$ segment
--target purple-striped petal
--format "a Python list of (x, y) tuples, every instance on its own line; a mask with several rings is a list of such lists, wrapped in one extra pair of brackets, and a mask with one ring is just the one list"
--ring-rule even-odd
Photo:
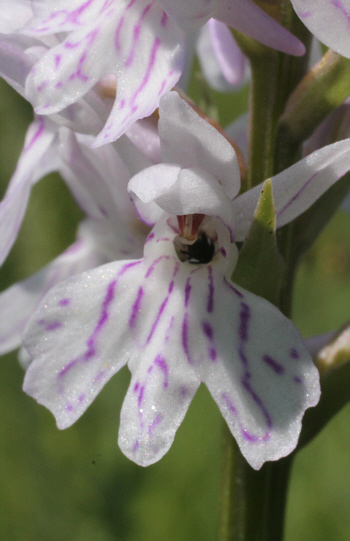
[(11, 180), (3, 200), (0, 202), (0, 265), (4, 261), (17, 237), (28, 203), (31, 189), (33, 184), (48, 173), (57, 168), (57, 151), (52, 147), (56, 130), (53, 124), (49, 119), (37, 118), (30, 126), (27, 132), (23, 149), (14, 174)]
[(72, 275), (80, 273), (103, 263), (103, 257), (98, 248), (84, 232), (83, 228), (80, 238), (63, 253), (46, 267), (29, 278), (10, 287), (0, 294), (0, 311), (2, 315), (0, 322), (0, 353), (4, 354), (21, 345), (21, 336), (28, 320), (45, 294), (57, 283)]
[[(346, 139), (318, 150), (279, 174), (272, 178), (273, 191), (277, 220), (277, 227), (281, 227), (294, 219), (306, 210), (341, 177), (350, 169), (350, 139)], [(236, 223), (235, 241), (243, 241), (249, 229), (262, 186), (261, 184), (236, 198), (233, 202)]]
[(305, 54), (305, 47), (299, 40), (272, 18), (270, 17), (251, 0), (219, 0), (216, 10), (212, 16), (222, 22), (244, 33), (268, 46), (286, 53), (299, 56)]
[(222, 92), (230, 92), (244, 81), (246, 59), (235, 41), (230, 31), (226, 25), (214, 19), (210, 19), (206, 25), (200, 31), (197, 46), (197, 51), (202, 71), (209, 84), (215, 89)]
[(120, 1), (105, 3), (96, 18), (88, 18), (71, 33), (63, 43), (53, 48), (36, 64), (27, 80), (26, 89), (27, 96), (41, 114), (50, 114), (58, 112), (83, 96), (106, 74), (114, 74), (117, 79), (117, 98), (105, 127), (96, 141), (97, 146), (116, 139), (123, 133), (138, 119), (150, 115), (158, 105), (160, 97), (174, 86), (181, 74), (184, 61), (184, 34), (155, 3), (149, 3), (145, 0)]
[(350, 36), (349, 32), (350, 14), (350, 4), (349, 0), (291, 0), (294, 8), (299, 17), (308, 29), (323, 43), (337, 52), (349, 58), (350, 56)]

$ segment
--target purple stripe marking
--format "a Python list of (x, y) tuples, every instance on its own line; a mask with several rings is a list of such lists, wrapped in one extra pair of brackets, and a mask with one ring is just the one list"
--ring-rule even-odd
[(164, 259), (169, 260), (170, 258), (170, 256), (161, 256), (154, 260), (153, 262), (148, 269), (145, 275), (145, 278), (148, 278), (153, 272), (157, 264)]
[(28, 151), (35, 143), (42, 134), (44, 130), (45, 124), (45, 122), (43, 118), (40, 118), (38, 127), (34, 134), (30, 140), (24, 148), (24, 152)]
[(298, 376), (294, 376), (293, 379), (297, 384), (299, 384), (303, 383), (303, 379), (302, 378)]
[(231, 289), (236, 296), (240, 298), (244, 298), (244, 295), (231, 283), (224, 277), (224, 281), (227, 286)]
[(248, 333), (249, 323), (251, 315), (250, 313), (250, 309), (248, 305), (242, 302), (241, 305), (240, 320), (239, 333), (239, 337), (242, 342), (246, 342), (248, 339)]
[(332, 4), (333, 4), (335, 8), (339, 9), (346, 18), (347, 19), (347, 23), (350, 24), (350, 14), (349, 12), (344, 5), (340, 0), (332, 0)]
[(139, 40), (142, 22), (143, 22), (147, 14), (151, 8), (153, 4), (148, 4), (144, 9), (138, 22), (134, 27), (133, 30), (133, 38), (132, 47), (130, 51), (129, 55), (125, 62), (125, 66), (128, 67), (131, 65), (134, 59), (136, 48), (137, 50), (137, 45)]
[(186, 309), (188, 306), (190, 296), (190, 294), (192, 287), (190, 284), (190, 277), (189, 277), (186, 282), (185, 289), (185, 304), (184, 302)]
[(150, 57), (150, 59), (146, 72), (140, 85), (133, 95), (131, 100), (131, 104), (134, 104), (138, 96), (147, 85), (150, 77), (150, 75), (154, 66), (156, 58), (156, 55), (160, 45), (160, 41), (159, 38), (155, 38)]
[(299, 198), (300, 194), (304, 191), (312, 180), (316, 177), (317, 177), (320, 172), (319, 171), (315, 173), (314, 173), (298, 191), (285, 205), (276, 215), (277, 218), (287, 209), (292, 205), (295, 200)]
[(165, 359), (161, 355), (157, 355), (155, 359), (154, 364), (158, 367), (159, 367), (163, 374), (164, 378), (164, 380), (163, 385), (165, 389), (168, 388), (169, 382), (169, 368), (167, 363)]
[(193, 361), (190, 357), (189, 349), (188, 344), (188, 313), (186, 312), (183, 320), (182, 327), (182, 346), (185, 354), (189, 363), (193, 365)]
[(208, 265), (208, 292), (207, 311), (208, 313), (212, 313), (214, 308), (214, 287), (213, 276), (212, 267)]
[(162, 417), (161, 415), (157, 415), (150, 425), (149, 424), (148, 430), (148, 434), (151, 435), (156, 427), (157, 426), (161, 423), (162, 419)]
[(279, 363), (273, 359), (268, 355), (263, 355), (262, 359), (276, 374), (281, 375), (285, 372), (285, 370), (283, 366)]
[(237, 414), (237, 410), (233, 404), (230, 398), (226, 393), (222, 393), (222, 395), (221, 396), (229, 410), (236, 416)]
[(140, 287), (138, 291), (136, 299), (132, 307), (131, 314), (129, 320), (129, 327), (134, 329), (136, 325), (136, 321), (139, 314), (141, 303), (141, 301), (144, 295), (144, 292), (142, 287)]
[(143, 386), (145, 385), (141, 386), (139, 390), (138, 403), (138, 407), (141, 408), (144, 396), (144, 394), (145, 386)]

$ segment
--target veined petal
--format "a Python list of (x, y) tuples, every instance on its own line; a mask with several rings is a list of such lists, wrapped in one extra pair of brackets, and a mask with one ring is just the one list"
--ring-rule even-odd
[(195, 112), (190, 105), (175, 92), (172, 92), (162, 98), (159, 109), (160, 113), (159, 128), (163, 162), (174, 163), (184, 168), (199, 168), (205, 170), (220, 182), (224, 187), (230, 200), (238, 193), (240, 186), (240, 172), (235, 151), (228, 141), (212, 126)]
[[(108, 380), (130, 359), (130, 338), (123, 325), (115, 325), (115, 321), (125, 321), (125, 313), (134, 302), (135, 291), (130, 285), (138, 281), (138, 271), (141, 261), (126, 262), (122, 261), (103, 266), (60, 283), (50, 291), (31, 319), (25, 332), (24, 345), (34, 360), (27, 371), (24, 383), (24, 390), (51, 411), (56, 418), (58, 427), (62, 429), (69, 426), (77, 420), (90, 404)], [(128, 281), (128, 287), (124, 287), (126, 277)]]
[[(272, 178), (273, 191), (277, 220), (277, 227), (280, 227), (291, 221), (305, 211), (340, 178), (350, 169), (350, 139), (346, 139), (318, 150), (279, 174)], [(261, 184), (236, 198), (233, 202), (233, 206), (236, 222), (236, 228), (235, 241), (243, 241), (249, 229), (262, 186)]]
[(102, 263), (103, 259), (96, 246), (86, 238), (81, 237), (62, 254), (43, 269), (29, 278), (14, 285), (0, 294), (0, 309), (2, 316), (0, 320), (0, 353), (3, 354), (16, 348), (21, 345), (21, 336), (28, 320), (43, 297), (54, 285), (72, 275), (77, 274)]
[(174, 19), (179, 26), (185, 30), (194, 29), (199, 27), (206, 23), (213, 13), (219, 0), (192, 0), (189, 2), (186, 0), (176, 0), (175, 2), (172, 0), (157, 0), (158, 3), (170, 17)]
[(38, 118), (30, 125), (26, 135), (24, 148), (18, 162), (16, 170), (11, 180), (4, 198), (0, 204), (0, 264), (4, 261), (16, 238), (24, 216), (28, 202), (32, 185), (43, 176), (56, 168), (57, 164), (55, 152), (48, 152), (49, 148), (53, 144), (55, 133), (55, 128), (51, 121)]
[(147, 466), (159, 460), (169, 449), (174, 439), (177, 430), (183, 419), (199, 385), (200, 381), (192, 367), (188, 365), (184, 357), (179, 357), (175, 360), (170, 356), (164, 357), (155, 347), (153, 359), (149, 350), (146, 356), (141, 355), (139, 364), (135, 370), (126, 396), (123, 403), (119, 432), (119, 445), (125, 455), (141, 466)]
[[(244, 456), (254, 469), (259, 469), (265, 461), (276, 460), (289, 454), (296, 447), (301, 427), (301, 420), (306, 409), (317, 404), (320, 395), (319, 376), (300, 335), (290, 320), (284, 317), (278, 309), (263, 299), (228, 282), (224, 283), (213, 274), (213, 303), (220, 311), (205, 315), (202, 325), (206, 332), (208, 342), (215, 352), (212, 362), (203, 363), (201, 376), (219, 407)], [(219, 313), (225, 313), (225, 318), (219, 317)], [(193, 282), (194, 289), (198, 286)]]
[(299, 40), (261, 9), (251, 0), (219, 0), (216, 10), (212, 16), (222, 22), (259, 41), (265, 45), (289, 54), (299, 56), (305, 54), (305, 47)]
[(200, 31), (197, 46), (197, 51), (202, 71), (209, 84), (216, 90), (224, 92), (230, 92), (242, 83), (244, 79), (246, 61), (244, 56), (226, 25), (214, 19), (210, 19), (206, 25)]
[(350, 12), (350, 0), (291, 0), (294, 8), (299, 17), (308, 29), (323, 43), (337, 52), (349, 58), (350, 56), (350, 36), (349, 32)]
[(63, 109), (81, 97), (106, 74), (116, 75), (117, 80), (117, 98), (105, 127), (96, 141), (96, 145), (105, 144), (118, 138), (135, 120), (150, 115), (158, 105), (160, 97), (174, 86), (180, 76), (184, 61), (185, 34), (177, 27), (155, 3), (149, 3), (145, 0), (120, 0), (106, 4), (106, 8), (95, 18), (70, 34), (63, 43), (53, 48), (36, 64), (27, 80), (26, 87), (27, 96), (41, 114), (53, 114)]
[(95, 19), (112, 2), (101, 2), (101, 0), (32, 0), (33, 17), (28, 23), (25, 30), (28, 34), (38, 36), (61, 32), (68, 32), (80, 28), (84, 25)]

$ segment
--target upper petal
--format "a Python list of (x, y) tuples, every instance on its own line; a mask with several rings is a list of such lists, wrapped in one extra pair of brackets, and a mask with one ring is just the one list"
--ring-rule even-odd
[(180, 76), (184, 61), (184, 34), (166, 15), (156, 4), (150, 4), (145, 0), (132, 1), (121, 0), (107, 5), (108, 9), (100, 12), (96, 18), (89, 19), (68, 36), (64, 42), (50, 50), (34, 67), (26, 82), (26, 95), (41, 114), (53, 114), (68, 106), (84, 95), (106, 74), (114, 74), (117, 79), (117, 98), (105, 127), (96, 141), (97, 146), (114, 140), (127, 130), (135, 120), (150, 115), (158, 105), (160, 97), (174, 86)]
[(261, 9), (251, 0), (219, 0), (215, 11), (213, 17), (261, 42), (263, 44), (286, 53), (299, 56), (305, 54), (305, 47), (299, 40)]
[(14, 174), (10, 182), (4, 198), (0, 204), (0, 264), (3, 262), (17, 237), (27, 206), (32, 185), (46, 174), (51, 171), (57, 168), (57, 152), (52, 147), (56, 130), (52, 122), (38, 117), (30, 126), (27, 132), (24, 146)]
[(291, 0), (291, 1), (296, 12), (307, 28), (323, 43), (344, 56), (350, 57), (350, 36), (349, 32), (350, 10), (350, 0)]
[(219, 91), (228, 92), (242, 83), (244, 77), (246, 60), (242, 52), (236, 43), (230, 31), (226, 25), (214, 19), (210, 19), (208, 22), (200, 31), (197, 44), (197, 51), (202, 71), (209, 84), (215, 89)]
[(212, 126), (195, 112), (192, 107), (175, 92), (172, 92), (162, 98), (160, 105), (159, 135), (160, 135), (163, 162), (178, 164), (183, 168), (198, 168), (205, 170), (222, 184), (231, 200), (238, 193), (240, 185), (240, 172), (235, 151), (228, 141)]
[(176, 0), (176, 3), (172, 0), (157, 0), (158, 3), (170, 17), (174, 19), (179, 26), (185, 30), (194, 29), (206, 23), (213, 13), (219, 0), (192, 0), (189, 2), (186, 0)]
[[(273, 191), (277, 220), (277, 227), (280, 227), (291, 221), (308, 209), (319, 197), (350, 169), (350, 139), (346, 139), (318, 150), (279, 174), (272, 178)], [(249, 229), (262, 186), (261, 184), (236, 198), (233, 203), (236, 222), (236, 241), (243, 241)]]

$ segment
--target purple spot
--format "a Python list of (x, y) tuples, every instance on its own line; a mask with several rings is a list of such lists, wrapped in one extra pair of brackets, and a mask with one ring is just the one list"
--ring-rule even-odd
[(48, 84), (48, 81), (44, 80), (46, 81), (44, 81), (37, 87), (37, 91), (40, 92), (46, 88)]
[(93, 383), (97, 383), (98, 382), (102, 379), (103, 379), (105, 372), (106, 371), (100, 371), (96, 377), (94, 378)]
[(220, 252), (225, 258), (227, 255), (225, 248), (221, 247), (220, 250)]
[(57, 54), (54, 56), (55, 64), (55, 69), (57, 70), (61, 62), (62, 57), (60, 56), (62, 55)]
[(241, 432), (244, 438), (248, 441), (254, 443), (258, 441), (259, 441), (260, 438), (257, 436), (250, 434), (246, 429), (242, 428), (241, 427)]
[(290, 350), (290, 354), (291, 358), (295, 359), (299, 359), (299, 353), (295, 348), (291, 348)]
[(271, 367), (276, 374), (281, 375), (284, 373), (284, 367), (279, 363), (273, 359), (268, 355), (263, 355), (262, 359), (267, 365)]
[(139, 442), (140, 441), (136, 440), (132, 450), (133, 453), (134, 451), (134, 453), (138, 450), (139, 446)]
[(45, 327), (45, 331), (53, 331), (57, 330), (57, 329), (62, 327), (62, 323), (58, 321), (51, 323), (46, 325)]
[(214, 308), (214, 287), (213, 280), (212, 267), (208, 265), (208, 294), (207, 309), (208, 313), (212, 313)]
[(145, 387), (144, 385), (142, 386), (141, 387), (139, 391), (138, 402), (138, 407), (141, 408), (143, 399), (144, 397), (144, 393)]
[(66, 306), (70, 304), (70, 299), (68, 298), (64, 298), (60, 300), (58, 304), (61, 306)]
[(138, 390), (139, 388), (139, 382), (137, 382), (134, 386), (133, 392), (134, 390), (135, 394)]
[(180, 389), (180, 394), (182, 398), (186, 398), (188, 395), (189, 391), (187, 387), (183, 386), (181, 386)]
[(136, 324), (136, 320), (140, 310), (141, 302), (142, 298), (144, 294), (143, 289), (144, 288), (140, 287), (135, 301), (132, 307), (131, 314), (129, 320), (129, 327), (131, 328), (135, 328)]
[(223, 392), (221, 396), (229, 410), (235, 415), (237, 415), (237, 411), (231, 400), (227, 394)]
[(73, 411), (73, 407), (72, 404), (68, 404), (65, 408), (67, 411), (71, 412)]
[(82, 403), (83, 402), (85, 398), (85, 394), (83, 393), (79, 396), (78, 401), (80, 403)]
[(251, 316), (250, 313), (250, 309), (248, 305), (242, 302), (241, 305), (240, 320), (239, 333), (239, 337), (242, 342), (246, 342), (248, 339), (248, 333), (249, 321)]
[(151, 435), (156, 427), (156, 426), (160, 424), (162, 420), (162, 417), (159, 415), (156, 416), (156, 417), (150, 425), (149, 424), (148, 430), (148, 434)]
[(294, 376), (293, 379), (297, 384), (301, 384), (303, 383), (303, 379), (302, 378), (298, 376)]
[(213, 337), (213, 330), (211, 326), (208, 322), (203, 322), (202, 325), (203, 330), (207, 338), (212, 341)]
[(151, 241), (155, 236), (154, 232), (151, 232), (148, 236), (145, 242), (145, 244)]
[(155, 358), (154, 364), (159, 367), (162, 372), (164, 376), (164, 388), (167, 388), (169, 384), (169, 369), (167, 364), (165, 360), (161, 355), (157, 355), (156, 360)]
[(216, 362), (217, 355), (216, 350), (214, 348), (210, 348), (209, 353), (210, 360), (214, 362), (215, 360)]

